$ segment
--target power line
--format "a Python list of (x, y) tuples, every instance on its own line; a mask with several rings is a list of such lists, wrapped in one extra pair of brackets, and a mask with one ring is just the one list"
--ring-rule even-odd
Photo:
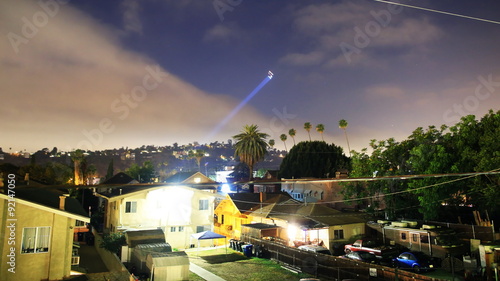
[(497, 24), (500, 24), (500, 22), (491, 20), (474, 17), (443, 11), (432, 9), (426, 8), (410, 5), (393, 2), (389, 1), (381, 0), (375, 0), (373, 1), (380, 2), (381, 2), (389, 4), (402, 6), (411, 8), (416, 9), (437, 13), (453, 16), (465, 18), (479, 21)]
[[(464, 176), (464, 177), (421, 187), (388, 193), (363, 197), (359, 198), (347, 199), (337, 201), (311, 202), (306, 203), (309, 204), (321, 204), (338, 203), (355, 201), (378, 198), (399, 194), (413, 192), (437, 186), (451, 183), (464, 180), (475, 177), (479, 175), (485, 175), (500, 174), (500, 168), (485, 172), (471, 172), (467, 173), (445, 174), (414, 175), (396, 176), (381, 177), (367, 178), (345, 179), (312, 180), (301, 180), (293, 183), (299, 183), (303, 184), (308, 183), (323, 183), (339, 181), (346, 182), (368, 181), (387, 180), (395, 180), (399, 179), (403, 180), (414, 179), (418, 179), (430, 177), (438, 178), (439, 177), (460, 176)], [(263, 202), (261, 203), (266, 206), (274, 204), (281, 205), (296, 205), (296, 203), (285, 203), (281, 204), (274, 202), (269, 203)], [(234, 202), (247, 203), (257, 203), (252, 201), (237, 200), (233, 200)], [(281, 182), (272, 182), (275, 183), (287, 183), (287, 181), (283, 181)], [(270, 184), (266, 182), (261, 184)], [(259, 184), (259, 182), (253, 184)]]

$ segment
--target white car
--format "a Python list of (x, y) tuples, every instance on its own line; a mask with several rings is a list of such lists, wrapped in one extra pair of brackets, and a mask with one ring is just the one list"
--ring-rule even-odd
[(303, 245), (298, 247), (299, 250), (302, 250), (311, 252), (324, 254), (328, 255), (332, 255), (332, 254), (329, 249), (326, 248), (321, 246), (311, 245)]

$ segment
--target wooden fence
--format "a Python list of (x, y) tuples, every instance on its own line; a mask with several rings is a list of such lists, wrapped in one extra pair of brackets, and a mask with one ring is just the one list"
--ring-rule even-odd
[(278, 243), (272, 241), (242, 236), (241, 241), (252, 244), (262, 251), (263, 257), (269, 258), (277, 261), (282, 264), (284, 264), (289, 268), (304, 272), (326, 280), (340, 280), (347, 279), (370, 280), (375, 280), (430, 281), (440, 281), (446, 279), (438, 279), (411, 272), (385, 266), (356, 261), (340, 257), (321, 254), (317, 254), (303, 251)]

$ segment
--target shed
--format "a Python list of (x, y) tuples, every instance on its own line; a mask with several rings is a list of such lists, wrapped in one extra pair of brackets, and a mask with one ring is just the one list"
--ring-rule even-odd
[(183, 250), (179, 252), (157, 253), (151, 253), (147, 255), (146, 264), (151, 274), (151, 280), (157, 281), (178, 280), (189, 280), (189, 258)]
[(242, 235), (244, 235), (255, 238), (273, 237), (278, 238), (282, 238), (282, 235), (284, 235), (284, 230), (283, 228), (279, 226), (262, 223), (256, 223), (252, 224), (245, 224), (241, 225), (242, 229)]
[(131, 262), (133, 250), (137, 245), (144, 244), (166, 243), (165, 236), (162, 229), (153, 229), (151, 230), (126, 230), (125, 235), (127, 245), (122, 246), (121, 259), (122, 262)]
[(167, 243), (152, 243), (148, 244), (140, 244), (133, 248), (133, 251), (131, 261), (140, 271), (146, 271), (146, 262), (148, 254), (157, 253), (161, 254), (164, 253), (172, 252), (171, 246)]

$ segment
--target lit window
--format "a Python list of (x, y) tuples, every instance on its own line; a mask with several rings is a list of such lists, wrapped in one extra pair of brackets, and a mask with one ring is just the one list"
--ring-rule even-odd
[(199, 200), (199, 210), (208, 210), (208, 200), (206, 199), (201, 199), (203, 200)]
[(201, 178), (197, 177), (195, 177), (194, 180), (195, 183), (200, 183), (201, 182)]
[(48, 252), (49, 248), (50, 234), (50, 227), (30, 227), (26, 228), (23, 228), (23, 233), (21, 249), (21, 253), (41, 253)]
[(133, 201), (129, 201), (131, 202), (126, 202), (125, 211), (125, 213), (136, 213), (137, 209), (137, 202)]

